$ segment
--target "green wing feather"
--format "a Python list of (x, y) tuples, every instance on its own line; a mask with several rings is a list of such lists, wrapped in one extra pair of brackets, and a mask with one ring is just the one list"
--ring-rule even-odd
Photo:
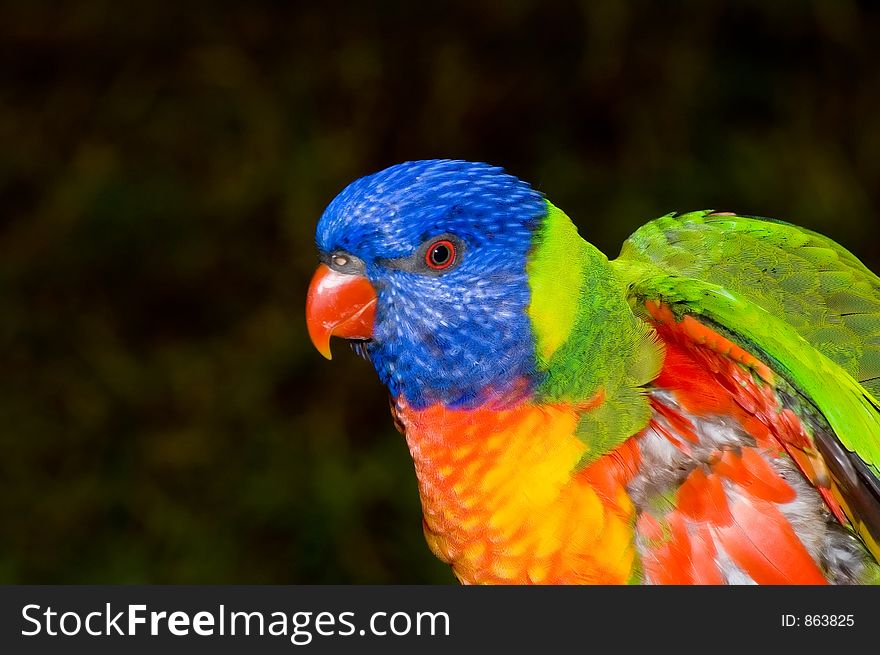
[(783, 317), (810, 344), (844, 369), (876, 398), (880, 398), (880, 279), (847, 250), (824, 236), (783, 222), (753, 217), (713, 215), (709, 212), (695, 212), (679, 216), (670, 215), (652, 222), (636, 232), (624, 245), (620, 258), (648, 261), (684, 276), (712, 282), (742, 295), (776, 316)]
[[(862, 472), (860, 486), (867, 484), (875, 495), (880, 491), (880, 362), (880, 279), (844, 248), (819, 234), (779, 221), (701, 211), (681, 215), (669, 214), (642, 227), (625, 242), (619, 258), (611, 262), (618, 276), (628, 286), (632, 299), (659, 299), (671, 305), (675, 311), (705, 316), (724, 328), (745, 347), (760, 351), (774, 370), (814, 405)], [(853, 488), (855, 480), (841, 486)]]

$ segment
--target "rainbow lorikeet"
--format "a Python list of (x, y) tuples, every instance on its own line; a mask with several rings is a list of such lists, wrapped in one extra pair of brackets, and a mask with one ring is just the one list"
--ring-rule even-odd
[(863, 584), (880, 581), (880, 280), (848, 251), (823, 236), (783, 222), (709, 211), (665, 215), (636, 230), (613, 261), (582, 239), (568, 217), (527, 184), (491, 165), (434, 159), (404, 163), (353, 182), (332, 201), (316, 227), (321, 262), (307, 295), (307, 324), (314, 344), (328, 359), (330, 336), (346, 337), (373, 366), (391, 394), (394, 420), (404, 434), (415, 463), (428, 545), (466, 583), (660, 583)]

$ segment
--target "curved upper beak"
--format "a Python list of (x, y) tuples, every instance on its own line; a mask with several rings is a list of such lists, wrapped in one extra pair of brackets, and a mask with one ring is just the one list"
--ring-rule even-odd
[(375, 290), (370, 282), (363, 276), (339, 273), (322, 263), (315, 272), (308, 291), (306, 303), (306, 318), (309, 335), (316, 349), (327, 359), (331, 359), (330, 337), (335, 336), (352, 339), (368, 339), (372, 337), (377, 299)]

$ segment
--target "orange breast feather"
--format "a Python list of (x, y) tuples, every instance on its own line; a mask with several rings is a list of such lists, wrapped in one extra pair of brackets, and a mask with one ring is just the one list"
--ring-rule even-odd
[(634, 509), (625, 491), (626, 479), (637, 466), (638, 451), (634, 444), (602, 458), (580, 473), (574, 473), (587, 447), (575, 434), (578, 408), (562, 405), (538, 406), (526, 403), (510, 409), (451, 410), (437, 405), (418, 412), (399, 402), (396, 413), (404, 428), (417, 471), (423, 508), (425, 533), (429, 544), (438, 557), (451, 564), (457, 576), (465, 583), (624, 583), (631, 577), (635, 555), (633, 540)]

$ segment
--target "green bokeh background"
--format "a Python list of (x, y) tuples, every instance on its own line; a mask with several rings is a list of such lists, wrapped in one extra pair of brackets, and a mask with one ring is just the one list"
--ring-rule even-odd
[(880, 270), (880, 22), (876, 3), (841, 0), (786, 2), (627, 1), (454, 3), (120, 2), (89, 0), (74, 3), (6, 2), (0, 12), (0, 581), (34, 583), (410, 583), (454, 580), (423, 544), (415, 479), (405, 443), (392, 427), (385, 394), (368, 365), (340, 346), (329, 364), (308, 343), (303, 317), (304, 295), (316, 258), (311, 236), (323, 208), (348, 181), (401, 160), (444, 156), (490, 161), (530, 181), (575, 219), (584, 235), (612, 256), (634, 227), (667, 211), (712, 208), (778, 217), (831, 235)]

